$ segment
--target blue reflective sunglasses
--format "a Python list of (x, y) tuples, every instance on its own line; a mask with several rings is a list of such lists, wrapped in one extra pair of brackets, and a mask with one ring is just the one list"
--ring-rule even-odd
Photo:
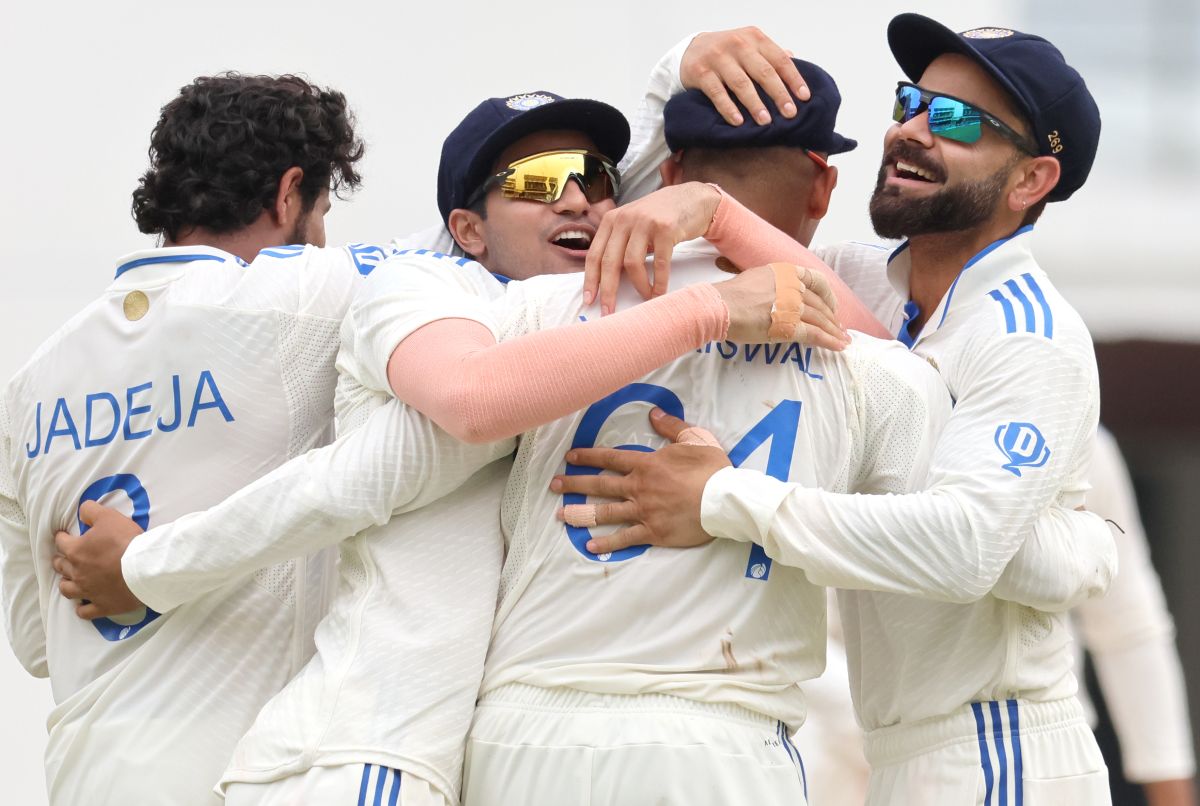
[(982, 124), (986, 123), (995, 131), (1030, 156), (1038, 156), (1036, 152), (1020, 134), (989, 113), (960, 99), (951, 96), (934, 94), (908, 82), (900, 82), (897, 87), (893, 116), (894, 122), (905, 123), (928, 110), (930, 131), (941, 137), (968, 144), (977, 142), (982, 137)]

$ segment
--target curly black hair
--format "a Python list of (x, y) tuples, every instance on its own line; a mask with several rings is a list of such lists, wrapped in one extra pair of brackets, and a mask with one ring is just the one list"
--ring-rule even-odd
[(281, 176), (293, 165), (304, 170), (300, 190), (304, 210), (311, 210), (321, 192), (330, 188), (337, 194), (359, 188), (362, 180), (354, 165), (364, 153), (364, 144), (354, 133), (354, 120), (343, 93), (315, 86), (297, 76), (245, 76), (233, 72), (197, 78), (163, 109), (150, 138), (150, 166), (133, 193), (132, 212), (141, 233), (165, 235), (170, 240), (197, 226), (222, 234), (246, 227), (274, 203)]

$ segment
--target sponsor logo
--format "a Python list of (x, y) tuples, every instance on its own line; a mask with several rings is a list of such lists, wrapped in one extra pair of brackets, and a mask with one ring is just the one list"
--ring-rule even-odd
[(1018, 477), (1022, 476), (1021, 468), (1029, 469), (1038, 468), (1046, 464), (1050, 455), (1050, 451), (1043, 436), (1037, 427), (1031, 423), (1012, 422), (997, 427), (994, 439), (997, 447), (1008, 461), (1001, 467)]

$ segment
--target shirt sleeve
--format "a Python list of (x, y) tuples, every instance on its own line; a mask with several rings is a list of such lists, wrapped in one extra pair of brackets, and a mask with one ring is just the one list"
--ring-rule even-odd
[(1105, 593), (1117, 572), (1118, 564), (1117, 548), (1109, 524), (1093, 512), (1077, 511), (1055, 505), (1038, 517), (1033, 529), (1002, 573), (991, 593), (996, 597), (1047, 612), (1063, 612)]
[[(771, 558), (805, 570), (812, 582), (841, 588), (875, 590), (964, 603), (980, 598), (992, 589), (1039, 514), (1076, 482), (1074, 475), (1078, 462), (1086, 463), (1096, 425), (1098, 389), (1095, 366), (1036, 335), (1017, 334), (967, 346), (973, 365), (964, 372), (958, 400), (935, 447), (924, 491), (890, 496), (841, 494), (789, 485), (757, 504), (740, 534), (760, 544)], [(703, 510), (725, 506), (739, 491), (718, 480), (720, 472), (705, 486)]]
[(663, 111), (668, 100), (674, 95), (685, 91), (679, 75), (683, 56), (696, 34), (692, 34), (685, 37), (662, 56), (651, 71), (644, 96), (640, 103), (631, 130), (630, 146), (618, 167), (622, 178), (619, 200), (622, 204), (638, 199), (660, 187), (659, 165), (671, 155), (665, 140)]
[(410, 408), (391, 400), (372, 413), (360, 428), (331, 444), (285, 463), (209, 510), (193, 513), (142, 534), (131, 543), (122, 560), (122, 573), (131, 591), (148, 606), (162, 613), (259, 569), (331, 546), (371, 526), (385, 524), (393, 515), (417, 509), (455, 490), (479, 469), (514, 450), (515, 441), (506, 440), (486, 445), (467, 445), (457, 441)]
[(1104, 697), (1118, 734), (1126, 777), (1140, 783), (1193, 777), (1195, 760), (1183, 672), (1175, 641), (1175, 628), (1158, 577), (1152, 565), (1148, 543), (1127, 470), (1113, 436), (1101, 430), (1091, 470), (1092, 487), (1087, 506), (1120, 525), (1115, 535), (1120, 571), (1105, 597), (1088, 601), (1076, 610), (1084, 644), (1092, 656)]
[(10, 424), (4, 402), (0, 399), (0, 592), (2, 596), (6, 632), (17, 659), (30, 674), (36, 677), (47, 677), (49, 673), (46, 654), (46, 633), (41, 613), (35, 561), (27, 517), (19, 500), (12, 469), (12, 444)]
[(443, 319), (466, 319), (483, 325), (498, 339), (499, 322), (492, 301), (502, 293), (502, 288), (480, 265), (470, 260), (430, 254), (402, 253), (384, 262), (361, 283), (342, 325), (342, 348), (338, 359), (339, 371), (353, 377), (367, 389), (390, 393), (387, 366), (393, 350), (409, 335), (429, 323)]

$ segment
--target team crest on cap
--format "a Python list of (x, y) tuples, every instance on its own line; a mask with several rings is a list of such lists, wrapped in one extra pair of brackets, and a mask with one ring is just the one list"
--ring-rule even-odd
[(961, 35), (968, 38), (989, 39), (995, 39), (1008, 37), (1014, 35), (1014, 31), (1009, 29), (990, 27), (984, 27), (965, 31)]
[(506, 100), (506, 105), (513, 109), (521, 111), (526, 111), (554, 102), (555, 99), (547, 95), (538, 93), (528, 93), (511, 97)]

